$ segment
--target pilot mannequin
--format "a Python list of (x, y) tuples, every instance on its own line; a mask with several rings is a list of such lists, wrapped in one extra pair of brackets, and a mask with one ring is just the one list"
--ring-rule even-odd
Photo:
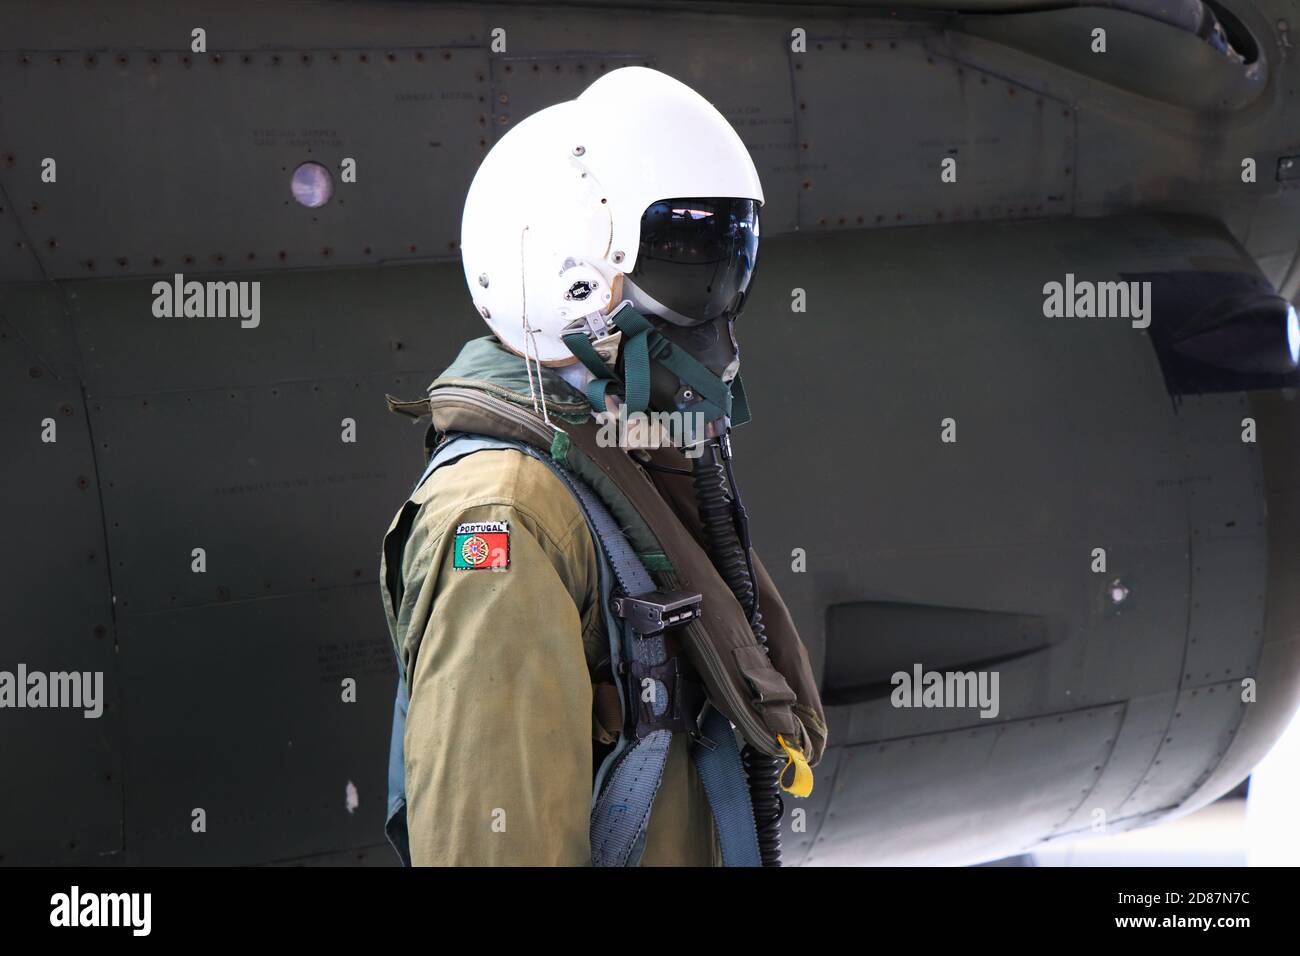
[[(774, 785), (727, 817), (712, 795), (715, 774), (810, 776), (825, 743), (825, 720), (794, 625), (721, 490), (712, 519), (729, 543), (719, 549), (707, 538), (711, 515), (691, 494), (686, 463), (707, 444), (715, 482), (722, 480), (726, 433), (749, 416), (739, 384), (735, 324), (749, 291), (757, 256), (761, 186), (748, 152), (722, 115), (692, 89), (657, 71), (630, 66), (604, 75), (576, 99), (544, 109), (519, 123), (488, 153), (468, 193), (462, 225), (462, 259), (473, 303), (493, 334), (470, 341), (417, 407), (431, 415), (428, 468), (386, 536), (380, 583), (399, 670), (390, 771), (389, 836), (406, 863), (423, 865), (756, 865), (764, 826), (779, 826), (781, 799)], [(650, 637), (662, 651), (638, 684), (628, 682), (613, 607), (631, 591), (613, 565), (593, 511), (616, 512), (626, 526), (629, 502), (667, 555), (623, 532), (656, 583), (683, 571), (697, 550), (718, 589), (679, 614), (687, 623)], [(784, 735), (758, 727), (766, 752), (748, 751), (719, 771), (703, 763), (731, 746), (731, 725), (698, 666), (703, 633), (717, 629), (701, 605), (733, 613), (751, 646), (746, 650), (771, 707), (755, 710)], [(655, 766), (659, 784), (621, 844), (627, 798), (598, 826), (599, 795), (641, 758)], [(619, 432), (617, 449), (588, 448), (587, 465), (613, 454), (607, 475), (635, 465), (627, 493), (570, 466), (594, 421), (612, 422), (621, 412), (638, 423)], [(655, 464), (667, 433), (629, 411), (672, 413), (689, 422), (668, 466)], [(677, 481), (680, 501), (654, 490), (656, 481)], [(772, 660), (795, 674), (787, 685)]]

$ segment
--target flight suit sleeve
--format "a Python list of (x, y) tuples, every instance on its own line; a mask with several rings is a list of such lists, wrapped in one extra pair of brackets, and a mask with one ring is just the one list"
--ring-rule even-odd
[[(592, 687), (584, 645), (584, 624), (594, 619), (583, 595), (594, 590), (595, 557), (586, 523), (569, 495), (548, 472), (544, 477), (557, 485), (534, 492), (565, 495), (566, 510), (525, 508), (530, 496), (520, 493), (455, 509), (436, 523), (403, 575), (414, 599), (403, 654), (410, 677), (410, 699), (405, 740), (407, 808), (412, 860), (415, 865), (586, 865), (591, 861), (588, 831), (592, 777)], [(510, 562), (505, 570), (459, 569), (455, 566), (456, 528), (464, 522), (508, 521)]]

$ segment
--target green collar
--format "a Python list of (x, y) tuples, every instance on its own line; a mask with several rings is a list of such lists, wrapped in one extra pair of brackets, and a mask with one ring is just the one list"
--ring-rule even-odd
[[(476, 388), (529, 409), (533, 409), (533, 398), (530, 392), (529, 378), (524, 359), (506, 349), (495, 336), (484, 336), (467, 342), (451, 365), (429, 385), (429, 394), (442, 387)], [(591, 409), (586, 396), (563, 379), (556, 370), (544, 366), (540, 370), (549, 416), (574, 424), (579, 424), (590, 420)]]

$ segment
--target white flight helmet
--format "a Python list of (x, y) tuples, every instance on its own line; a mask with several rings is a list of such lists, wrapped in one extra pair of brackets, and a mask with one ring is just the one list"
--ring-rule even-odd
[[(727, 199), (749, 201), (748, 249), (737, 252), (740, 268), (725, 264), (725, 249), (706, 262), (702, 253), (697, 269), (675, 269), (672, 276), (648, 291), (628, 280), (624, 297), (680, 326), (703, 321), (743, 300), (757, 243), (756, 210), (764, 199), (757, 171), (743, 143), (721, 113), (691, 88), (663, 73), (643, 67), (625, 67), (606, 73), (576, 99), (545, 108), (521, 121), (492, 148), (478, 170), (467, 195), (461, 229), (463, 267), (475, 306), (501, 341), (513, 351), (552, 366), (576, 361), (561, 339), (561, 329), (577, 321), (594, 341), (608, 331), (601, 317), (615, 305), (616, 277), (634, 272), (642, 242), (642, 219), (652, 205), (671, 198)], [(699, 304), (681, 292), (686, 273), (711, 301)], [(713, 216), (711, 209), (661, 209), (660, 222), (672, 215)]]

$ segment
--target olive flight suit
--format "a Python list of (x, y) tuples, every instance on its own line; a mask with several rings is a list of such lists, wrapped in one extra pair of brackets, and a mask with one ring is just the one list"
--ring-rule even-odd
[[(611, 676), (596, 545), (577, 500), (548, 465), (514, 448), (485, 448), (446, 462), (432, 472), (397, 513), (385, 538), (380, 576), (387, 622), (409, 695), (401, 753), (392, 760), (389, 783), (405, 787), (405, 827), (412, 863), (419, 865), (588, 865), (591, 861), (589, 830), (594, 775), (615, 742), (620, 720)], [(739, 645), (731, 658), (743, 672), (753, 719), (802, 740), (810, 765), (815, 766), (825, 745), (826, 727), (811, 666), (788, 611), (756, 555), (754, 559), (772, 663)], [(661, 784), (650, 815), (641, 865), (720, 865), (721, 853), (713, 818), (684, 733), (674, 734)], [(431, 387), (431, 394), (476, 396), (532, 412), (533, 398), (524, 362), (490, 336), (470, 341)], [(542, 368), (545, 402), (553, 422), (591, 423), (586, 397), (552, 370)], [(633, 469), (627, 480), (645, 479), (662, 520), (686, 523), (694, 501), (680, 500), (681, 487), (668, 492), (643, 469)], [(428, 402), (389, 400), (394, 411), (453, 423)], [(672, 537), (695, 533), (676, 525), (650, 531)], [(737, 604), (727, 633), (734, 642), (737, 616), (749, 634)], [(436, 424), (426, 445), (443, 436)]]
[[(410, 500), (419, 506), (401, 560), (402, 599), (388, 621), (407, 673), (410, 696), (405, 735), (407, 824), (413, 865), (590, 865), (591, 852), (588, 834), (596, 749), (614, 741), (593, 716), (592, 672), (608, 652), (608, 639), (601, 613), (595, 544), (576, 499), (546, 465), (514, 449), (482, 450), (436, 469)], [(675, 734), (648, 830), (642, 865), (712, 865), (719, 859), (709, 807), (687, 750), (687, 737)], [(503, 570), (456, 567), (456, 528), (482, 522), (508, 522), (508, 566)]]
[[(616, 740), (618, 719), (594, 701), (593, 675), (609, 655), (609, 640), (600, 605), (597, 547), (576, 498), (546, 465), (515, 449), (486, 449), (438, 467), (412, 496), (413, 520), (405, 506), (388, 529), (380, 575), (389, 630), (405, 674), (410, 697), (404, 735), (406, 823), (413, 865), (591, 865), (589, 826), (595, 771)], [(642, 865), (720, 865), (721, 855), (708, 803), (683, 734), (675, 735), (650, 819)], [(532, 408), (524, 362), (489, 337), (471, 341), (438, 383), (469, 385)], [(505, 569), (473, 568), (457, 557), (458, 528), (486, 522), (506, 522), (509, 549)], [(550, 413), (589, 418), (585, 397), (550, 369), (542, 369)], [(409, 522), (398, 568), (387, 567), (403, 511)], [(401, 581), (389, 594), (389, 574)]]

